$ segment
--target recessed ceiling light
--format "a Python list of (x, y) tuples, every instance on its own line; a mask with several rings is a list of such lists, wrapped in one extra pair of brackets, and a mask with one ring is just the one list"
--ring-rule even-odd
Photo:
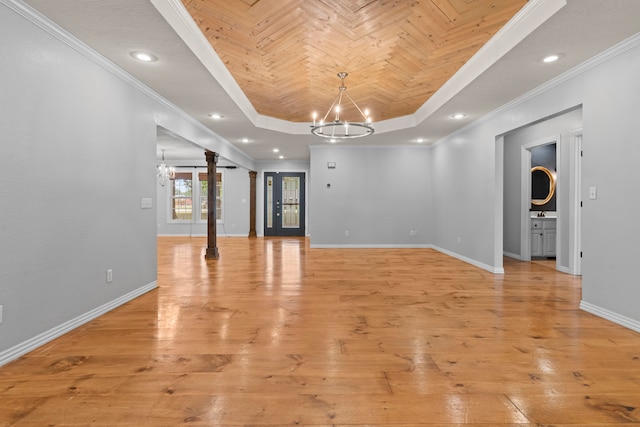
[(224, 117), (220, 114), (216, 113), (211, 113), (213, 114), (209, 114), (209, 117), (216, 120), (221, 119)]
[(245, 143), (249, 143), (251, 141), (247, 138), (243, 138), (242, 137), (241, 142)]
[(159, 59), (156, 56), (150, 53), (141, 51), (135, 51), (130, 53), (130, 55), (134, 58), (144, 62), (155, 62)]
[(459, 120), (465, 118), (467, 115), (463, 113), (457, 113), (450, 116), (452, 119)]
[(540, 61), (544, 63), (550, 63), (555, 62), (562, 58), (565, 55), (561, 53), (556, 53), (554, 54), (548, 55), (542, 58), (541, 59)]
[(278, 148), (274, 148), (273, 151), (274, 153), (278, 153), (280, 150)]
[(329, 142), (331, 143), (335, 143), (338, 141), (335, 139), (330, 139)]
[(422, 138), (417, 138), (416, 141), (418, 143), (423, 143), (424, 141), (424, 139)]
[(282, 159), (284, 159), (284, 157), (285, 156), (281, 155), (277, 158)]

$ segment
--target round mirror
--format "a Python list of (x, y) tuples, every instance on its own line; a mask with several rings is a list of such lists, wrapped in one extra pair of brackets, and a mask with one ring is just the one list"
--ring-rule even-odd
[(531, 204), (539, 206), (544, 205), (550, 201), (554, 194), (555, 190), (555, 180), (551, 172), (546, 167), (540, 166), (536, 166), (531, 169)]

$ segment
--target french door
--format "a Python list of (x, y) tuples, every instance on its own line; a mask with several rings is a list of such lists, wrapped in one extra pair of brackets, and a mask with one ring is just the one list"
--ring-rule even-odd
[(265, 185), (264, 190), (265, 211), (264, 232), (265, 236), (305, 236), (305, 173), (277, 172), (266, 172), (264, 178)]

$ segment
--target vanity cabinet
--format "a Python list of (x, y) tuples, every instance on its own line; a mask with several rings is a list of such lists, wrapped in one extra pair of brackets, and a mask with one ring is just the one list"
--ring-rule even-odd
[(556, 218), (547, 218), (537, 217), (531, 219), (531, 257), (556, 257)]

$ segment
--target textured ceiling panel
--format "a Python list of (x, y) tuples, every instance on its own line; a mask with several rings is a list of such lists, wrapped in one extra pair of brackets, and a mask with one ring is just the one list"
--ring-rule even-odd
[(309, 122), (313, 110), (323, 115), (337, 94), (340, 81), (336, 75), (340, 70), (350, 73), (345, 82), (349, 93), (363, 109), (368, 108), (376, 121), (412, 114), (460, 68), (480, 48), (525, 5), (526, 0), (406, 0), (402, 1), (366, 0), (251, 0), (239, 1), (217, 0), (181, 0), (259, 114), (292, 121)]

